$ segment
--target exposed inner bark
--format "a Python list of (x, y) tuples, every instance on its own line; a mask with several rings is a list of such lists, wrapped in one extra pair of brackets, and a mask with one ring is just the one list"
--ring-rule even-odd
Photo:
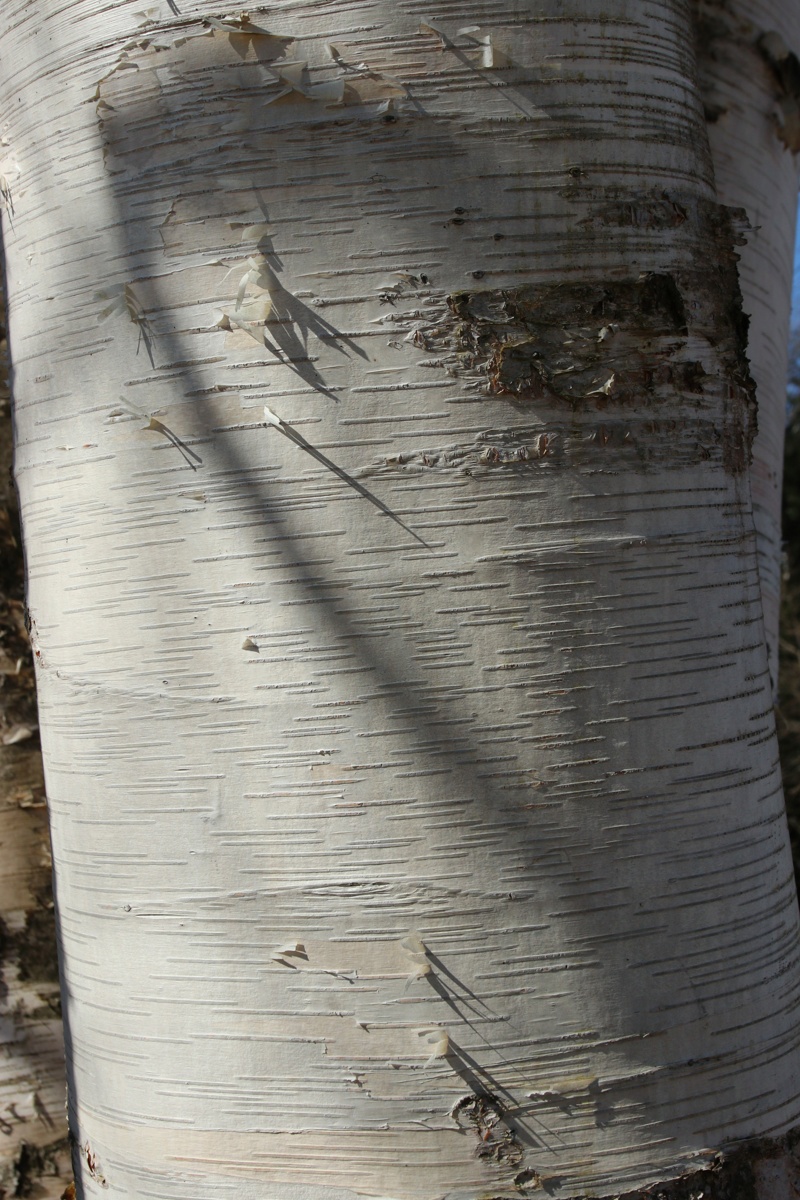
[[(430, 364), (532, 417), (530, 425), (504, 429), (500, 402), (497, 426), (482, 432), (473, 444), (427, 448), (385, 460), (386, 467), (456, 469), (473, 474), (494, 468), (536, 470), (545, 465), (598, 466), (606, 455), (614, 470), (686, 465), (716, 459), (733, 475), (748, 467), (757, 424), (755, 394), (745, 354), (747, 326), (736, 279), (734, 244), (741, 241), (742, 214), (708, 206), (694, 216), (706, 222), (712, 250), (701, 270), (679, 275), (646, 271), (637, 277), (600, 282), (536, 284), (501, 290), (471, 289), (449, 295), (426, 321), (410, 321), (409, 341), (432, 356)], [(633, 197), (599, 207), (604, 224), (646, 219), (652, 197)], [(656, 208), (689, 219), (687, 208), (663, 195)], [(403, 314), (398, 311), (393, 320), (402, 326)]]

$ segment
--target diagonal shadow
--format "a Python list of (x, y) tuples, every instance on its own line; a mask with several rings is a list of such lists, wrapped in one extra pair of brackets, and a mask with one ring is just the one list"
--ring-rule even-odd
[[(317, 392), (338, 403), (339, 397), (325, 382), (309, 355), (309, 337), (312, 333), (320, 342), (331, 347), (346, 357), (357, 356), (368, 361), (368, 355), (357, 342), (340, 331), (282, 285), (278, 277), (285, 267), (274, 247), (272, 236), (264, 230), (257, 241), (257, 253), (267, 268), (271, 309), (262, 331), (263, 343), (270, 352)], [(261, 188), (254, 187), (253, 191), (265, 225), (269, 224), (269, 210)], [(236, 319), (235, 311), (231, 319)]]
[[(450, 1037), (446, 1060), (453, 1058), (456, 1069), (474, 1093), (479, 1096), (484, 1092), (503, 1097), (503, 1120), (522, 1143), (551, 1148), (540, 1134), (535, 1133), (526, 1122), (535, 1119), (527, 1106), (520, 1102), (508, 1085), (501, 1083), (496, 1073), (501, 1067), (506, 1073), (519, 1075), (519, 1087), (524, 1088), (527, 1084), (519, 1067), (503, 1055), (481, 1031), (463, 1008), (476, 1017), (482, 1015), (476, 1008), (464, 1004), (463, 996), (456, 996), (438, 976), (434, 970), (424, 976), (425, 981), (457, 1016), (460, 1023), (468, 1026), (497, 1060), (492, 1071)], [(476, 996), (466, 984), (445, 967), (441, 959), (426, 948), (427, 956), (433, 966), (448, 976), (460, 990), (469, 994), (490, 1014), (494, 1011)], [(563, 1141), (539, 1120), (538, 1122), (551, 1139)]]
[[(382, 638), (364, 639), (348, 614), (331, 594), (337, 591), (337, 579), (330, 574), (320, 589), (320, 577), (302, 563), (303, 556), (292, 552), (297, 539), (290, 517), (273, 504), (277, 491), (269, 482), (255, 481), (247, 463), (239, 459), (230, 440), (210, 437), (204, 458), (207, 466), (214, 467), (240, 482), (244, 504), (262, 513), (264, 521), (276, 533), (280, 556), (292, 567), (292, 577), (320, 611), (320, 624), (334, 629), (387, 690), (411, 727), (409, 734), (422, 744), (414, 752), (417, 761), (441, 769), (443, 756), (448, 763), (450, 779), (448, 792), (462, 797), (465, 810), (475, 806), (494, 827), (498, 811), (508, 812), (509, 798), (480, 773), (484, 764), (472, 746), (454, 740), (444, 729), (444, 721), (471, 719), (458, 699), (438, 700), (434, 737), (429, 713), (420, 712), (420, 680), (400, 675), (381, 652)], [(467, 988), (437, 957), (431, 959), (442, 971), (443, 979), (427, 977), (438, 996), (444, 1001), (460, 1022), (476, 1033), (498, 1063), (492, 1070), (482, 1065), (474, 1055), (456, 1043), (448, 1059), (476, 1095), (489, 1091), (502, 1097), (503, 1120), (523, 1145), (531, 1146), (548, 1144), (523, 1118), (520, 1102), (495, 1074), (498, 1068), (506, 1072), (509, 1063), (474, 1026), (455, 990), (462, 987), (477, 1003), (482, 1003), (471, 988)], [(208, 431), (219, 420), (205, 397), (201, 378), (194, 373), (187, 352), (169, 331), (158, 338), (173, 361), (181, 361), (186, 393), (194, 394), (200, 415), (206, 409), (205, 421)], [(322, 454), (295, 430), (281, 421), (283, 434), (361, 492), (361, 486)], [(436, 548), (427, 544), (389, 510), (388, 515), (435, 554)], [(519, 852), (520, 842), (509, 829), (507, 835), (509, 851)], [(367, 497), (383, 512), (388, 507), (368, 492)], [(124, 212), (124, 198), (120, 198), (120, 212)]]
[(544, 1126), (544, 1134), (534, 1132), (522, 1117), (523, 1110), (515, 1096), (492, 1072), (461, 1046), (451, 1036), (445, 1060), (463, 1080), (474, 1096), (495, 1101), (501, 1114), (503, 1125), (507, 1127), (520, 1145), (532, 1148), (543, 1148), (552, 1152), (554, 1147), (551, 1139), (558, 1137)]
[(291, 441), (328, 469), (359, 494), (368, 500), (380, 511), (387, 515), (406, 532), (427, 549), (432, 550), (431, 546), (408, 526), (402, 520), (394, 511), (357, 480), (336, 464), (320, 451), (292, 426), (278, 417), (265, 406), (264, 413), (268, 423), (279, 430)]

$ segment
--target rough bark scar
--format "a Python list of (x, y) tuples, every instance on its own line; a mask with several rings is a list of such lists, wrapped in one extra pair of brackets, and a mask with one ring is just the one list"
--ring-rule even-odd
[[(484, 363), (492, 394), (514, 396), (521, 400), (548, 397), (575, 405), (589, 404), (606, 409), (611, 398), (623, 403), (635, 401), (661, 383), (675, 382), (702, 393), (703, 367), (695, 361), (670, 364), (676, 337), (686, 336), (686, 315), (680, 291), (670, 275), (645, 274), (638, 279), (599, 285), (566, 284), (545, 289), (523, 288), (503, 294), (500, 320), (484, 302), (485, 294), (457, 296), (450, 301), (454, 312), (465, 320), (456, 330), (461, 347), (478, 361), (484, 348), (490, 352)], [(642, 351), (626, 341), (630, 334), (642, 343)], [(665, 345), (656, 344), (660, 338), (672, 340)]]
[[(464, 380), (471, 391), (508, 403), (525, 417), (510, 424), (508, 411), (471, 443), (432, 448), (384, 459), (382, 469), (454, 469), (470, 474), (514, 467), (522, 472), (567, 465), (616, 470), (655, 464), (679, 467), (715, 459), (732, 475), (748, 469), (756, 427), (754, 388), (746, 361), (747, 319), (741, 311), (734, 246), (742, 241), (739, 215), (714, 205), (688, 207), (666, 197), (662, 210), (676, 220), (698, 223), (698, 265), (673, 272), (645, 272), (633, 278), (531, 285), (497, 290), (469, 289), (441, 297), (441, 309), (423, 322), (409, 320), (407, 341), (430, 358), (426, 364)], [(597, 209), (611, 229), (625, 223), (651, 196)]]
[(476, 1157), (512, 1166), (519, 1166), (524, 1156), (524, 1151), (513, 1131), (504, 1123), (500, 1102), (493, 1094), (487, 1093), (481, 1095), (469, 1094), (460, 1098), (450, 1111), (450, 1115), (462, 1132), (472, 1131), (478, 1140), (475, 1150)]

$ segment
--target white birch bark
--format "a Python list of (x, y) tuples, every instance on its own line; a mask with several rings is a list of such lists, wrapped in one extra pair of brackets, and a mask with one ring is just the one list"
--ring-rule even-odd
[(0, 765), (2, 838), (0, 864), (0, 906), (2, 965), (0, 992), (0, 1184), (6, 1195), (27, 1195), (32, 1184), (40, 1200), (58, 1200), (70, 1177), (64, 1112), (65, 1090), (63, 1045), (55, 955), (52, 910), (48, 909), (49, 849), (46, 816), (30, 783), (30, 768), (18, 761), (28, 756), (17, 747), (0, 747)]
[[(238, 22), (201, 25), (210, 3), (152, 9), (51, 1), (35, 12), (6, 3), (2, 81), (14, 216), (6, 228), (23, 507), (63, 954), (73, 1129), (80, 1195), (288, 1200), (610, 1194), (704, 1165), (729, 1141), (784, 1132), (797, 1123), (797, 911), (781, 801), (746, 471), (751, 399), (728, 310), (735, 281), (729, 222), (716, 205), (694, 77), (688, 10), (681, 3), (553, 5), (537, 16), (527, 3), (445, 2), (286, 3)], [(394, 521), (318, 458), (320, 454), (392, 512)]]
[[(51, 881), (51, 861), (41, 758), (35, 739), (36, 713), (32, 664), (24, 618), (22, 552), (16, 534), (16, 498), (12, 477), (10, 406), (4, 338), (0, 350), (0, 660), (0, 952), (0, 1195), (36, 1195), (41, 1200), (58, 1200), (71, 1176), (65, 1112), (65, 1075)], [(0, 311), (0, 321), (4, 330), (4, 312)]]
[[(740, 276), (744, 308), (750, 319), (747, 352), (758, 393), (758, 433), (754, 443), (751, 482), (766, 636), (774, 692), (777, 687), (779, 607), (782, 563), (781, 499), (786, 400), (787, 355), (800, 165), (800, 71), (794, 52), (800, 49), (800, 5), (792, 0), (736, 0), (735, 5), (711, 0), (698, 4), (700, 78), (710, 120), (709, 132), (718, 198), (724, 203), (745, 209), (750, 225), (746, 243), (741, 249)], [(781, 69), (785, 51), (786, 67), (792, 58), (798, 71), (794, 89), (786, 87), (792, 72)]]

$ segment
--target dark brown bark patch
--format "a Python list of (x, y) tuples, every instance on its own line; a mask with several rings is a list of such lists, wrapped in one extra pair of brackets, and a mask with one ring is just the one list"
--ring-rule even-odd
[(454, 341), (464, 366), (484, 368), (491, 394), (513, 397), (522, 404), (546, 398), (572, 407), (605, 409), (612, 398), (619, 403), (637, 403), (654, 397), (659, 384), (687, 383), (697, 394), (702, 392), (703, 367), (696, 361), (671, 362), (676, 350), (675, 338), (684, 339), (688, 329), (684, 300), (673, 276), (646, 272), (635, 279), (599, 283), (528, 286), (502, 292), (458, 293), (450, 298), (450, 307), (455, 317)]
[[(780, 1138), (763, 1138), (753, 1139), (717, 1155), (707, 1168), (684, 1174), (672, 1180), (655, 1183), (644, 1188), (606, 1196), (600, 1200), (765, 1200), (763, 1189), (759, 1191), (757, 1184), (758, 1168), (773, 1160), (787, 1160), (788, 1186), (797, 1192), (800, 1182), (800, 1129), (796, 1129)], [(547, 1193), (547, 1179), (538, 1193), (544, 1197)], [(587, 1195), (573, 1196), (570, 1200), (591, 1200)], [(773, 1200), (783, 1200), (785, 1192), (781, 1194)]]
[(472, 443), (427, 447), (385, 459), (383, 465), (367, 470), (456, 470), (477, 476), (498, 470), (522, 473), (568, 467), (607, 471), (691, 466), (704, 461), (718, 462), (729, 474), (740, 474), (748, 468), (756, 429), (755, 393), (746, 356), (747, 325), (738, 284), (736, 246), (744, 242), (745, 214), (703, 201), (680, 201), (665, 194), (623, 197), (610, 188), (611, 198), (593, 205), (593, 218), (608, 227), (608, 235), (652, 212), (686, 226), (680, 236), (692, 249), (676, 251), (676, 269), (645, 271), (628, 278), (535, 283), (503, 289), (470, 288), (442, 297), (440, 310), (409, 314), (408, 341), (431, 358), (420, 363), (462, 379), (473, 396), (494, 399), (496, 418)]

